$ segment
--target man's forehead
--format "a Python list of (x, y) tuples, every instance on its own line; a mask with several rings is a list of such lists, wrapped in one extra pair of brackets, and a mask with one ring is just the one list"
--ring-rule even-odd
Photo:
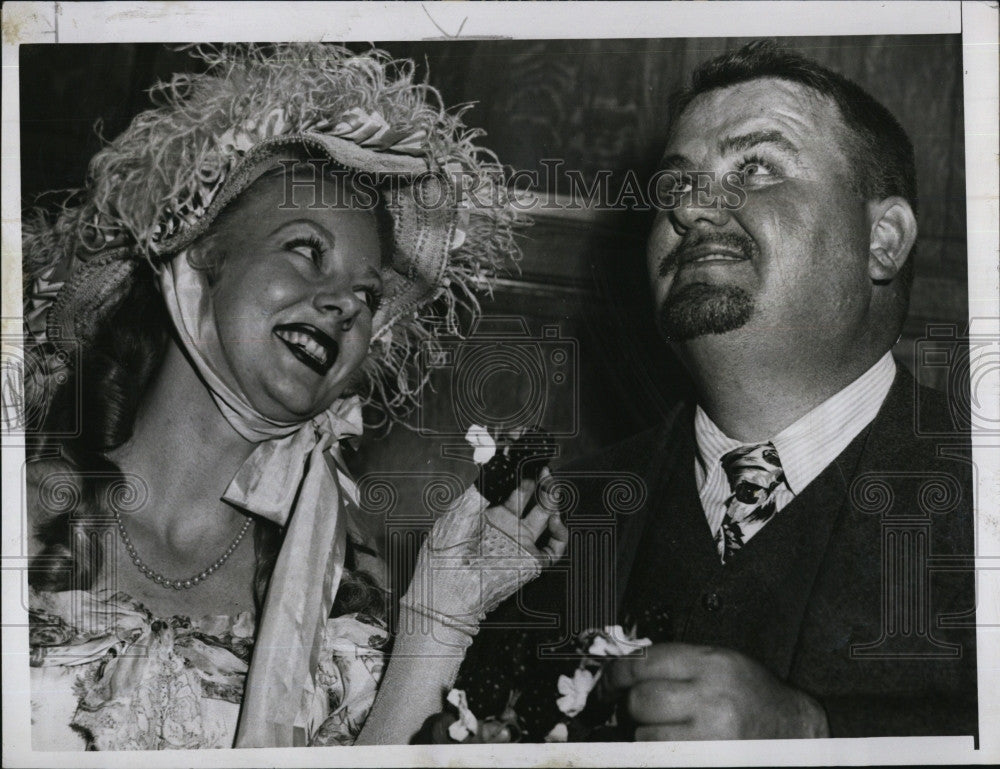
[(776, 129), (786, 133), (814, 138), (817, 128), (826, 133), (844, 126), (837, 105), (828, 97), (806, 85), (778, 78), (760, 78), (711, 90), (695, 97), (687, 106), (674, 125), (668, 140), (668, 150), (675, 145), (701, 139), (716, 140), (749, 132)]

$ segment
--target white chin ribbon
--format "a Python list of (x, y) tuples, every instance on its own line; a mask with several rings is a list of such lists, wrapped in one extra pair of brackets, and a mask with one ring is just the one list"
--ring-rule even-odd
[(221, 347), (205, 273), (190, 266), (186, 251), (177, 254), (161, 271), (160, 284), (166, 305), (185, 350), (227, 422), (246, 440), (258, 444), (231, 481), (222, 498), (229, 503), (285, 527), (285, 536), (271, 578), (249, 669), (237, 737), (237, 748), (304, 745), (316, 661), (314, 657), (342, 575), (346, 544), (346, 517), (351, 506), (357, 510), (357, 490), (342, 461), (339, 440), (362, 435), (361, 403), (357, 396), (337, 400), (327, 411), (302, 423), (279, 422), (261, 415), (239, 390)]

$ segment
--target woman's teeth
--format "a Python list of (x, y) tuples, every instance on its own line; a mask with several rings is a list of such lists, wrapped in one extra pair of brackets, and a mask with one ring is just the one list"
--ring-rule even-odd
[(298, 346), (321, 365), (325, 365), (327, 361), (327, 352), (325, 348), (305, 333), (293, 331), (281, 330), (276, 330), (277, 335), (288, 343)]

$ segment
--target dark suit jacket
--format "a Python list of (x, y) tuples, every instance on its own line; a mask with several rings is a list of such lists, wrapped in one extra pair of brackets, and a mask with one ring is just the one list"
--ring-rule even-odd
[(474, 712), (482, 716), (500, 713), (512, 690), (522, 695), (515, 708), (526, 724), (527, 739), (540, 740), (557, 720), (555, 679), (575, 668), (569, 637), (585, 628), (625, 622), (656, 641), (671, 640), (731, 648), (758, 660), (780, 679), (816, 698), (826, 710), (832, 736), (977, 734), (974, 610), (972, 468), (967, 436), (940, 437), (950, 424), (948, 405), (940, 394), (916, 386), (911, 376), (901, 369), (876, 419), (815, 479), (725, 566), (721, 564), (694, 485), (693, 406), (681, 407), (666, 426), (651, 430), (557, 475), (576, 489), (576, 505), (568, 517), (571, 539), (569, 556), (559, 568), (531, 584), (491, 615), (465, 660), (457, 686), (466, 689)]

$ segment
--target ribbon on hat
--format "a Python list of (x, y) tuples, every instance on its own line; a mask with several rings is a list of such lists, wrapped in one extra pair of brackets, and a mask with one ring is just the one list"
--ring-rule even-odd
[[(427, 132), (422, 129), (409, 130), (393, 129), (383, 116), (377, 111), (369, 112), (356, 107), (345, 112), (330, 132), (335, 136), (349, 140), (361, 146), (380, 151), (385, 151), (403, 154), (420, 155), (425, 151)], [(318, 130), (314, 126), (309, 130)]]
[(346, 520), (349, 505), (358, 506), (357, 490), (346, 469), (339, 451), (339, 440), (362, 435), (361, 405), (358, 396), (337, 400), (329, 410), (303, 423), (275, 421), (260, 414), (241, 393), (225, 361), (217, 331), (205, 274), (191, 267), (183, 250), (165, 265), (159, 277), (168, 312), (186, 350), (226, 421), (244, 438), (258, 445), (233, 477), (222, 499), (286, 527), (284, 540), (271, 577), (248, 675), (236, 743), (238, 747), (304, 746), (320, 638), (342, 575), (346, 549)]

